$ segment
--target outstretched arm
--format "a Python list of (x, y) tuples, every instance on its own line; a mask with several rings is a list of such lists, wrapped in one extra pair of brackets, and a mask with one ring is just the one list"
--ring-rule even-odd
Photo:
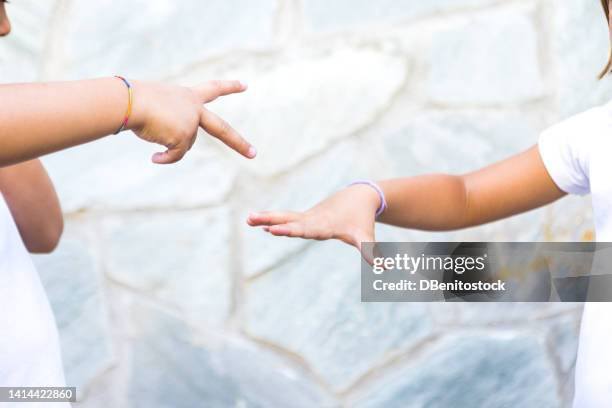
[(26, 247), (31, 253), (47, 253), (53, 251), (59, 242), (63, 229), (63, 217), (58, 199), (51, 181), (39, 160), (33, 160), (16, 165), (0, 168), (0, 190), (6, 201)]
[[(503, 161), (462, 176), (444, 175), (428, 175), (385, 181), (379, 183), (386, 196), (388, 207), (380, 218), (380, 222), (407, 228), (438, 231), (459, 229), (482, 224), (504, 218), (546, 205), (564, 196), (564, 192), (558, 188), (549, 175), (540, 156), (538, 147), (534, 146), (526, 151)], [(248, 219), (250, 226), (264, 226), (265, 230), (275, 235), (313, 239), (338, 239), (360, 248), (361, 242), (374, 242), (374, 215), (380, 203), (378, 193), (368, 185), (354, 185), (337, 193), (305, 212), (267, 212), (251, 214)]]
[(540, 207), (563, 197), (565, 193), (554, 183), (543, 164), (538, 147), (534, 146), (528, 150), (505, 160), (468, 174), (459, 176), (443, 175), (429, 175), (397, 180), (384, 181), (380, 183), (390, 204), (388, 209), (380, 218), (381, 222), (408, 228), (427, 230), (454, 230), (478, 225), (501, 219)]
[[(88, 142), (114, 133), (122, 123), (128, 104), (128, 97), (126, 85), (117, 77), (90, 80), (67, 82), (0, 85), (0, 167), (18, 163), (49, 153)], [(193, 144), (199, 127), (248, 158), (255, 157), (255, 150), (241, 136), (219, 117), (207, 109), (203, 105), (221, 96), (245, 91), (247, 86), (238, 81), (209, 81), (193, 88), (138, 81), (132, 81), (134, 96), (133, 110), (127, 126), (144, 140), (166, 146), (167, 151), (153, 155), (153, 162), (164, 164), (179, 161)]]

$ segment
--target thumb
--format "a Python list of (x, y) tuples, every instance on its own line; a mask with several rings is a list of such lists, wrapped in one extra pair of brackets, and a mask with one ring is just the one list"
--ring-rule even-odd
[(203, 103), (208, 103), (213, 101), (219, 97), (243, 92), (249, 87), (245, 82), (236, 80), (212, 80), (200, 85), (192, 87), (192, 89), (201, 99)]
[(165, 152), (158, 152), (152, 155), (152, 162), (158, 164), (170, 164), (175, 163), (182, 159), (187, 151), (188, 150), (180, 146), (169, 147)]

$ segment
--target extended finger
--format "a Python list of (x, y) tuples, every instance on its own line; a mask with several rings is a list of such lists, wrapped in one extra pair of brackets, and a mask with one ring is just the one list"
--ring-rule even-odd
[(301, 223), (297, 222), (292, 222), (284, 224), (270, 226), (268, 230), (271, 234), (277, 236), (296, 237), (300, 237), (304, 238), (305, 236), (304, 231), (304, 227)]
[(203, 107), (200, 120), (200, 126), (210, 135), (220, 140), (229, 147), (247, 158), (254, 158), (257, 153), (256, 149), (225, 121), (217, 115), (208, 110)]
[(298, 220), (299, 213), (293, 212), (260, 212), (250, 214), (247, 220), (247, 223), (252, 226), (268, 226), (282, 224)]
[(203, 103), (209, 103), (221, 96), (244, 92), (249, 87), (246, 83), (236, 80), (211, 80), (213, 81), (208, 81), (200, 85), (192, 87), (192, 90), (196, 92), (200, 97)]

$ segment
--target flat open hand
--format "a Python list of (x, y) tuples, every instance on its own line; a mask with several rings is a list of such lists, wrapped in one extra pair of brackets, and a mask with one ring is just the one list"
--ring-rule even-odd
[(376, 191), (367, 185), (353, 185), (333, 195), (307, 211), (303, 212), (271, 211), (250, 214), (246, 222), (251, 226), (263, 226), (264, 230), (276, 236), (281, 236), (319, 240), (338, 239), (359, 249), (366, 260), (371, 261), (371, 256), (362, 252), (362, 242), (374, 242), (375, 214), (380, 204), (380, 199)]

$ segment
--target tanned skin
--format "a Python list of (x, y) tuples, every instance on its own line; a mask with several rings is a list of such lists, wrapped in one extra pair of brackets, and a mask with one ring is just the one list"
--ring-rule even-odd
[[(453, 230), (474, 226), (509, 217), (549, 204), (567, 195), (554, 182), (545, 168), (537, 146), (510, 158), (477, 171), (463, 175), (436, 174), (382, 181), (378, 183), (386, 197), (388, 207), (378, 220), (383, 223), (413, 229), (436, 231)], [(254, 213), (250, 215), (247, 221), (250, 226), (261, 226), (272, 235), (321, 240), (336, 239), (343, 241), (360, 249), (362, 242), (374, 242), (375, 213), (380, 204), (380, 198), (374, 189), (366, 185), (354, 185), (335, 194), (305, 212), (278, 211)]]
[[(380, 222), (405, 228), (436, 231), (453, 230), (479, 225), (513, 216), (551, 203), (567, 195), (552, 180), (544, 165), (537, 144), (526, 151), (500, 162), (465, 175), (436, 174), (382, 181), (378, 183), (386, 197), (388, 208), (379, 219)], [(246, 222), (253, 227), (262, 226), (264, 230), (274, 235), (318, 240), (337, 239), (361, 249), (361, 242), (375, 242), (374, 227), (376, 221), (374, 215), (380, 204), (378, 193), (368, 185), (355, 185), (338, 192), (305, 212), (277, 211), (267, 211), (250, 214)], [(612, 44), (612, 0), (601, 0), (610, 31), (610, 39)], [(607, 75), (612, 68), (612, 56), (601, 76)], [(370, 263), (372, 254), (363, 254)]]
[[(526, 151), (492, 165), (465, 175), (453, 175), (437, 174), (383, 181), (378, 183), (386, 197), (388, 208), (378, 220), (383, 223), (406, 228), (436, 231), (453, 230), (474, 226), (510, 217), (551, 203), (567, 195), (552, 180), (544, 165), (537, 144)], [(362, 242), (374, 242), (374, 215), (380, 204), (380, 199), (374, 189), (366, 185), (354, 185), (335, 194), (305, 212), (278, 211), (253, 213), (246, 219), (250, 226), (263, 226), (264, 230), (274, 235), (322, 240), (331, 239), (341, 240), (360, 249)], [(612, 0), (600, 0), (610, 31), (610, 39), (612, 44)], [(607, 75), (612, 67), (612, 56), (610, 61), (601, 76)], [(371, 255), (363, 254), (366, 259)]]
[[(128, 98), (125, 84), (116, 77), (90, 80), (39, 84), (16, 84), (0, 85), (0, 191), (7, 202), (25, 245), (30, 252), (50, 252), (57, 246), (63, 227), (62, 213), (53, 185), (37, 157), (92, 141), (114, 133), (121, 124), (126, 110)], [(203, 106), (219, 97), (245, 91), (246, 85), (238, 81), (209, 81), (195, 87), (184, 87), (148, 82), (132, 81), (134, 93), (133, 111), (127, 127), (143, 140), (165, 146), (166, 151), (153, 154), (152, 161), (159, 164), (169, 164), (180, 160), (194, 144), (199, 127), (245, 157), (254, 158), (257, 151), (222, 119)], [(0, 36), (9, 35), (11, 28), (4, 2), (0, 0)]]

